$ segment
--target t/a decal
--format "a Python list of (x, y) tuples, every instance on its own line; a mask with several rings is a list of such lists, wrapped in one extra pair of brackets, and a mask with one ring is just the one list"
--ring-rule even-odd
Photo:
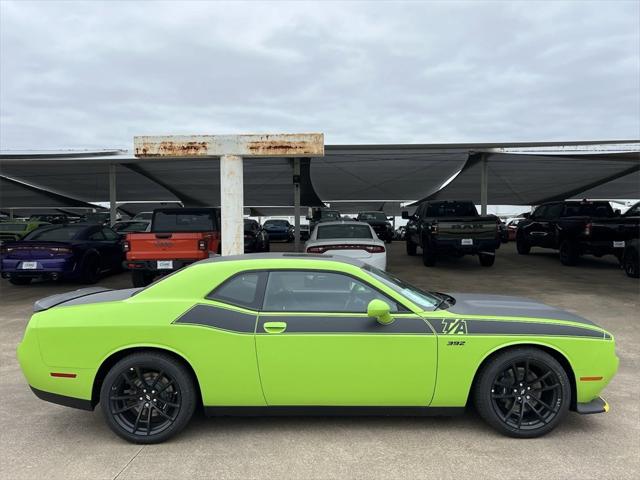
[(463, 335), (467, 334), (467, 328), (466, 321), (462, 319), (442, 319), (442, 333), (448, 335)]

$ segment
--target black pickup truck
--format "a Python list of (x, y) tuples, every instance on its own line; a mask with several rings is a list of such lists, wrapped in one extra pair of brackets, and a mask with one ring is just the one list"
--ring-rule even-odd
[(423, 262), (425, 266), (434, 266), (438, 256), (443, 255), (461, 256), (470, 254), (479, 256), (480, 265), (488, 267), (493, 265), (495, 260), (495, 251), (501, 244), (499, 224), (499, 219), (493, 215), (483, 216), (479, 215), (474, 204), (470, 201), (426, 201), (419, 205), (414, 215), (409, 215), (407, 211), (402, 212), (402, 218), (408, 219), (405, 236), (407, 255), (416, 255), (418, 246), (422, 249)]
[(571, 266), (577, 263), (581, 255), (589, 254), (599, 257), (606, 255), (614, 255), (622, 261), (625, 244), (633, 238), (639, 238), (640, 217), (631, 210), (625, 215), (613, 210), (608, 201), (584, 201), (565, 201), (545, 203), (539, 206), (518, 225), (516, 240), (518, 254), (528, 254), (532, 247), (541, 247), (559, 250), (559, 256), (562, 264)]

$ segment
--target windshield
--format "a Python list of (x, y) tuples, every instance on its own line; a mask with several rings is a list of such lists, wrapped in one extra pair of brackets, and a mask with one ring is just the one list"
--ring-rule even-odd
[(27, 229), (27, 224), (7, 223), (0, 223), (0, 231), (23, 231)]
[(288, 221), (284, 220), (267, 220), (264, 225), (265, 227), (269, 226), (284, 227), (288, 227), (289, 225)]
[(36, 241), (59, 241), (63, 242), (72, 240), (81, 232), (87, 228), (86, 226), (64, 226), (66, 227), (51, 228), (39, 229), (32, 232), (25, 236), (23, 240)]
[(113, 230), (120, 232), (141, 232), (145, 231), (149, 224), (149, 222), (140, 221), (142, 222), (128, 222), (118, 223), (113, 226)]
[(362, 221), (372, 221), (385, 222), (388, 220), (387, 219), (386, 215), (382, 212), (363, 212), (358, 215), (358, 219)]
[(213, 211), (199, 211), (201, 212), (192, 211), (170, 212), (156, 211), (152, 223), (152, 232), (202, 232), (215, 231), (215, 221)]
[(316, 237), (318, 239), (371, 239), (372, 237), (370, 228), (368, 224), (362, 225), (345, 224), (341, 225), (322, 225), (318, 226)]
[(627, 216), (640, 216), (640, 203), (637, 203), (628, 210), (624, 215)]
[(427, 205), (426, 216), (429, 217), (440, 217), (457, 216), (459, 217), (474, 216), (478, 215), (475, 205), (470, 202), (443, 202), (439, 203), (435, 203)]
[(383, 283), (387, 286), (410, 300), (425, 310), (435, 310), (442, 301), (440, 297), (420, 289), (397, 278), (387, 272), (378, 269), (368, 264), (362, 268), (375, 278)]
[(321, 218), (324, 220), (339, 220), (340, 218), (340, 213), (337, 211), (328, 211), (324, 210), (326, 211), (321, 211)]

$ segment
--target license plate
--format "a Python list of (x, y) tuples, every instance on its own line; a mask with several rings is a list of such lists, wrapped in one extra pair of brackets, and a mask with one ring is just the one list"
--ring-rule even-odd
[(37, 262), (22, 262), (21, 267), (21, 269), (37, 269)]
[(625, 246), (625, 241), (613, 241), (613, 247), (616, 248), (624, 248)]
[(165, 261), (157, 261), (157, 267), (159, 270), (162, 269), (173, 269), (173, 262), (172, 260), (169, 260)]
[(473, 239), (462, 239), (460, 244), (464, 246), (473, 245)]

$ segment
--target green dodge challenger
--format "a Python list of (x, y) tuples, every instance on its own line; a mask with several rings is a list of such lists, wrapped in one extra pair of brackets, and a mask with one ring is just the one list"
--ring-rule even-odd
[(198, 405), (209, 415), (273, 415), (318, 414), (415, 415), (454, 414), (472, 401), (486, 423), (513, 437), (535, 437), (551, 431), (570, 410), (585, 414), (607, 412), (608, 404), (598, 396), (617, 371), (618, 364), (612, 335), (584, 318), (531, 300), (513, 297), (425, 292), (367, 264), (338, 257), (283, 253), (218, 258), (200, 261), (143, 289), (111, 290), (96, 287), (39, 299), (18, 350), (20, 365), (34, 393), (44, 400), (91, 411), (99, 402), (106, 420), (115, 433), (132, 442), (156, 444), (184, 429)]

